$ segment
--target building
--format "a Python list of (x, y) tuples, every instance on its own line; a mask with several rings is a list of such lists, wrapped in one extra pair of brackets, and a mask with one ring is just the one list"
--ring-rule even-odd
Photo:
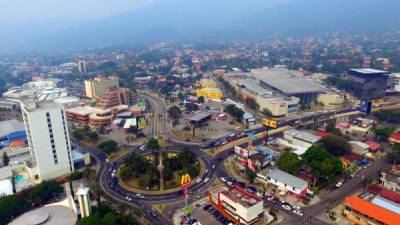
[(87, 72), (86, 62), (81, 60), (79, 61), (78, 62), (78, 69), (79, 73), (84, 74), (84, 75), (88, 73)]
[(42, 79), (33, 81), (26, 83), (21, 86), (13, 87), (7, 90), (7, 92), (3, 93), (3, 96), (9, 100), (22, 100), (26, 98), (34, 98), (40, 101), (51, 100), (56, 99), (62, 97), (68, 96), (68, 92), (66, 88), (61, 88), (57, 87), (59, 80), (57, 79)]
[(119, 88), (119, 80), (117, 76), (111, 76), (107, 78), (101, 76), (97, 76), (97, 77), (91, 80), (85, 80), (85, 86), (86, 96), (90, 98), (100, 97), (104, 97), (106, 94), (109, 88)]
[(366, 138), (369, 133), (372, 129), (375, 122), (376, 121), (364, 118), (358, 117), (360, 118), (356, 118), (349, 122), (341, 122), (336, 124), (336, 129), (337, 127), (340, 131), (342, 135), (346, 135), (352, 139), (361, 140)]
[(78, 199), (80, 212), (81, 218), (84, 218), (90, 216), (91, 212), (91, 206), (89, 194), (89, 188), (86, 188), (82, 186), (82, 187), (79, 188), (77, 193), (76, 194), (76, 195)]
[(255, 100), (260, 107), (260, 109), (268, 109), (274, 117), (282, 117), (297, 114), (300, 108), (299, 102), (300, 100), (296, 97), (281, 95), (263, 87), (260, 85), (260, 81), (253, 77), (245, 76), (241, 74), (228, 76), (228, 79), (232, 86), (236, 88), (241, 94), (244, 99), (251, 99)]
[(126, 105), (120, 105), (106, 109), (99, 108), (86, 105), (82, 104), (82, 105), (75, 107), (69, 108), (65, 110), (66, 112), (67, 118), (70, 123), (78, 125), (86, 125), (96, 126), (107, 125), (111, 124), (113, 119), (115, 115), (121, 112), (127, 111), (129, 107)]
[(199, 82), (200, 86), (203, 88), (216, 88), (218, 87), (216, 82), (214, 80), (207, 78), (203, 79), (202, 78)]
[(363, 155), (367, 153), (369, 149), (369, 145), (363, 142), (359, 141), (349, 141), (348, 143), (350, 144), (352, 149), (351, 149), (353, 153), (355, 153), (359, 155)]
[(224, 216), (224, 217), (238, 225), (245, 225), (256, 224), (260, 220), (260, 216), (264, 213), (263, 203), (263, 199), (253, 194), (246, 191), (238, 186), (235, 186), (229, 189), (224, 187), (219, 189), (211, 190), (209, 193), (209, 198), (208, 200), (210, 204)]
[(400, 214), (390, 210), (384, 207), (380, 203), (374, 202), (369, 201), (357, 196), (350, 196), (345, 199), (345, 208), (343, 214), (348, 220), (355, 224), (364, 225), (378, 225), (382, 224), (391, 225), (398, 225), (400, 220)]
[(223, 96), (223, 95), (222, 91), (218, 88), (202, 88), (195, 91), (197, 96), (198, 97), (202, 97), (214, 100), (220, 100)]
[(33, 158), (32, 166), (37, 167), (37, 173), (34, 177), (34, 179), (39, 181), (52, 179), (69, 174), (74, 171), (71, 148), (66, 116), (63, 107), (51, 101), (37, 102), (31, 100), (27, 100), (22, 103), (22, 113), (29, 146), (31, 150), (31, 154)]
[(105, 109), (119, 105), (127, 105), (129, 106), (134, 104), (136, 100), (132, 91), (126, 88), (109, 88), (103, 96), (95, 97), (96, 105), (101, 108)]
[(323, 93), (318, 96), (317, 101), (323, 104), (325, 108), (335, 108), (339, 107), (343, 105), (345, 100), (344, 96), (342, 95), (331, 93)]
[(279, 158), (279, 153), (272, 150), (267, 147), (261, 146), (243, 148), (239, 146), (235, 146), (234, 150), (235, 154), (234, 159), (235, 157), (236, 166), (237, 170), (242, 171), (240, 172), (245, 172), (246, 168), (248, 168), (256, 172), (260, 171), (270, 165)]
[(294, 129), (290, 129), (292, 130), (285, 130), (283, 134), (283, 138), (277, 138), (277, 143), (284, 146), (295, 149), (295, 153), (299, 155), (301, 155), (305, 153), (305, 151), (321, 139), (321, 137), (310, 133), (305, 131), (301, 131)]
[(0, 147), (4, 147), (13, 146), (13, 143), (20, 142), (20, 141), (25, 142), (26, 140), (26, 136), (25, 127), (23, 123), (15, 120), (8, 120), (6, 121), (1, 121), (0, 124)]
[(383, 186), (384, 187), (388, 189), (393, 191), (400, 192), (400, 166), (394, 166), (389, 169), (385, 171), (381, 172), (381, 182)]
[(362, 101), (370, 101), (374, 99), (379, 99), (384, 97), (387, 86), (388, 86), (389, 72), (387, 71), (372, 69), (349, 69), (346, 76), (348, 83), (348, 91), (352, 93), (356, 97)]
[(260, 81), (260, 85), (265, 88), (272, 91), (275, 94), (279, 94), (285, 96), (291, 96), (295, 97), (299, 99), (301, 104), (310, 104), (314, 103), (317, 99), (319, 94), (324, 91), (324, 87), (320, 84), (313, 80), (305, 77), (298, 71), (289, 70), (285, 68), (279, 67), (273, 68), (253, 69), (250, 75)]
[(73, 209), (60, 205), (47, 205), (42, 207), (29, 211), (14, 219), (9, 225), (25, 225), (30, 224), (39, 225), (37, 224), (46, 225), (54, 224), (61, 225), (76, 225), (77, 217)]
[(396, 92), (400, 92), (400, 73), (391, 73), (389, 78), (390, 80), (390, 89)]
[(194, 115), (191, 117), (187, 118), (187, 121), (191, 123), (191, 124), (195, 124), (198, 125), (202, 124), (206, 122), (212, 118), (212, 113), (205, 112), (199, 111), (201, 112), (198, 112)]
[(280, 195), (285, 195), (288, 193), (293, 196), (299, 198), (303, 197), (305, 194), (309, 192), (308, 185), (306, 181), (301, 179), (286, 172), (278, 169), (271, 169), (265, 172), (265, 174), (259, 173), (256, 175), (265, 181), (266, 182), (275, 186), (281, 191)]

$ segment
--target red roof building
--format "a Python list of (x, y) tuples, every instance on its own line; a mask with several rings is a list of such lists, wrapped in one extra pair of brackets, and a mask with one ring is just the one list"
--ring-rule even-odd
[(381, 145), (375, 142), (371, 141), (365, 141), (364, 143), (368, 145), (369, 147), (369, 151), (374, 152), (378, 151), (381, 147)]
[(374, 204), (357, 196), (350, 196), (345, 199), (345, 206), (344, 215), (351, 221), (356, 224), (376, 224), (377, 222), (381, 224), (394, 225), (400, 225), (400, 214), (395, 213), (389, 210)]
[(400, 143), (400, 133), (395, 133), (397, 134), (392, 134), (389, 139), (389, 142), (392, 143)]

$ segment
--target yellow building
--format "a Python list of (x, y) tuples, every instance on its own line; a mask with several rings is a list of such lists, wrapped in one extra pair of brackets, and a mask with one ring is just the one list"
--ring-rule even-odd
[(204, 88), (196, 90), (196, 93), (197, 97), (202, 97), (211, 99), (220, 100), (223, 96), (223, 95), (222, 91), (218, 88)]
[(85, 86), (86, 96), (90, 98), (99, 97), (104, 97), (106, 94), (109, 88), (118, 88), (119, 86), (119, 80), (117, 76), (111, 76), (107, 78), (107, 77), (98, 76), (92, 80), (85, 80)]
[(217, 88), (217, 84), (214, 80), (210, 79), (201, 79), (199, 82), (201, 87), (204, 88)]

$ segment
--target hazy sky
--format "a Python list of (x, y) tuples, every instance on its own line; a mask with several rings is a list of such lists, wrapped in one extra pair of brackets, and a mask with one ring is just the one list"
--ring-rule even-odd
[(102, 18), (121, 13), (134, 9), (152, 1), (153, 0), (0, 0), (0, 22), (21, 22), (41, 20), (52, 19), (83, 20), (90, 20)]

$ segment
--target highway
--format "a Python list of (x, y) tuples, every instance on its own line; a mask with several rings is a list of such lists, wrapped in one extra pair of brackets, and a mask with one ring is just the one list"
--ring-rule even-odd
[[(100, 163), (100, 171), (97, 178), (100, 187), (105, 194), (116, 201), (120, 201), (132, 206), (138, 206), (142, 208), (144, 213), (154, 224), (165, 225), (171, 224), (171, 214), (178, 208), (183, 207), (183, 197), (181, 191), (160, 195), (145, 195), (144, 198), (134, 198), (136, 193), (130, 192), (122, 188), (117, 184), (113, 185), (110, 168), (116, 169), (132, 154), (138, 154), (149, 153), (148, 149), (140, 152), (139, 148), (133, 148), (129, 153), (124, 155), (112, 162), (106, 163), (107, 156), (95, 148), (85, 145), (84, 144), (83, 149), (95, 157)], [(207, 168), (211, 168), (214, 164), (216, 168), (203, 176), (202, 179), (208, 178), (211, 180), (206, 183), (193, 184), (188, 188), (191, 193), (189, 203), (207, 195), (209, 186), (219, 177), (228, 177), (222, 162), (233, 150), (233, 146), (226, 149), (213, 158), (199, 148), (200, 143), (187, 142), (174, 139), (170, 134), (167, 125), (167, 119), (166, 106), (165, 102), (156, 96), (148, 93), (142, 93), (151, 105), (151, 110), (154, 111), (153, 116), (149, 122), (149, 136), (155, 137), (168, 144), (168, 148), (176, 150), (187, 148), (196, 154), (204, 163)], [(345, 184), (339, 189), (329, 194), (325, 200), (315, 205), (305, 208), (304, 217), (302, 218), (296, 215), (281, 209), (279, 206), (271, 206), (282, 212), (285, 218), (283, 224), (303, 224), (312, 222), (312, 224), (321, 225), (330, 224), (318, 218), (328, 209), (338, 204), (348, 195), (354, 192), (359, 187), (363, 177), (372, 177), (379, 171), (387, 166), (384, 160), (378, 160), (371, 166), (361, 172), (360, 175), (354, 178)], [(335, 118), (339, 114), (347, 114), (356, 115), (361, 113), (354, 109), (345, 109), (334, 112), (327, 112), (315, 115), (307, 116), (299, 119), (281, 122), (278, 128), (289, 126), (295, 127), (301, 123), (316, 123), (320, 120), (327, 120)], [(168, 215), (160, 213), (152, 208), (152, 204), (169, 203), (164, 212), (169, 212)], [(256, 133), (266, 132), (266, 127), (263, 127), (251, 130)], [(238, 140), (238, 145), (245, 145), (248, 140), (245, 138)], [(127, 196), (133, 199), (130, 202), (126, 198)], [(278, 133), (269, 136), (280, 135)], [(214, 142), (209, 140), (208, 144)], [(258, 140), (259, 143), (264, 140)]]

